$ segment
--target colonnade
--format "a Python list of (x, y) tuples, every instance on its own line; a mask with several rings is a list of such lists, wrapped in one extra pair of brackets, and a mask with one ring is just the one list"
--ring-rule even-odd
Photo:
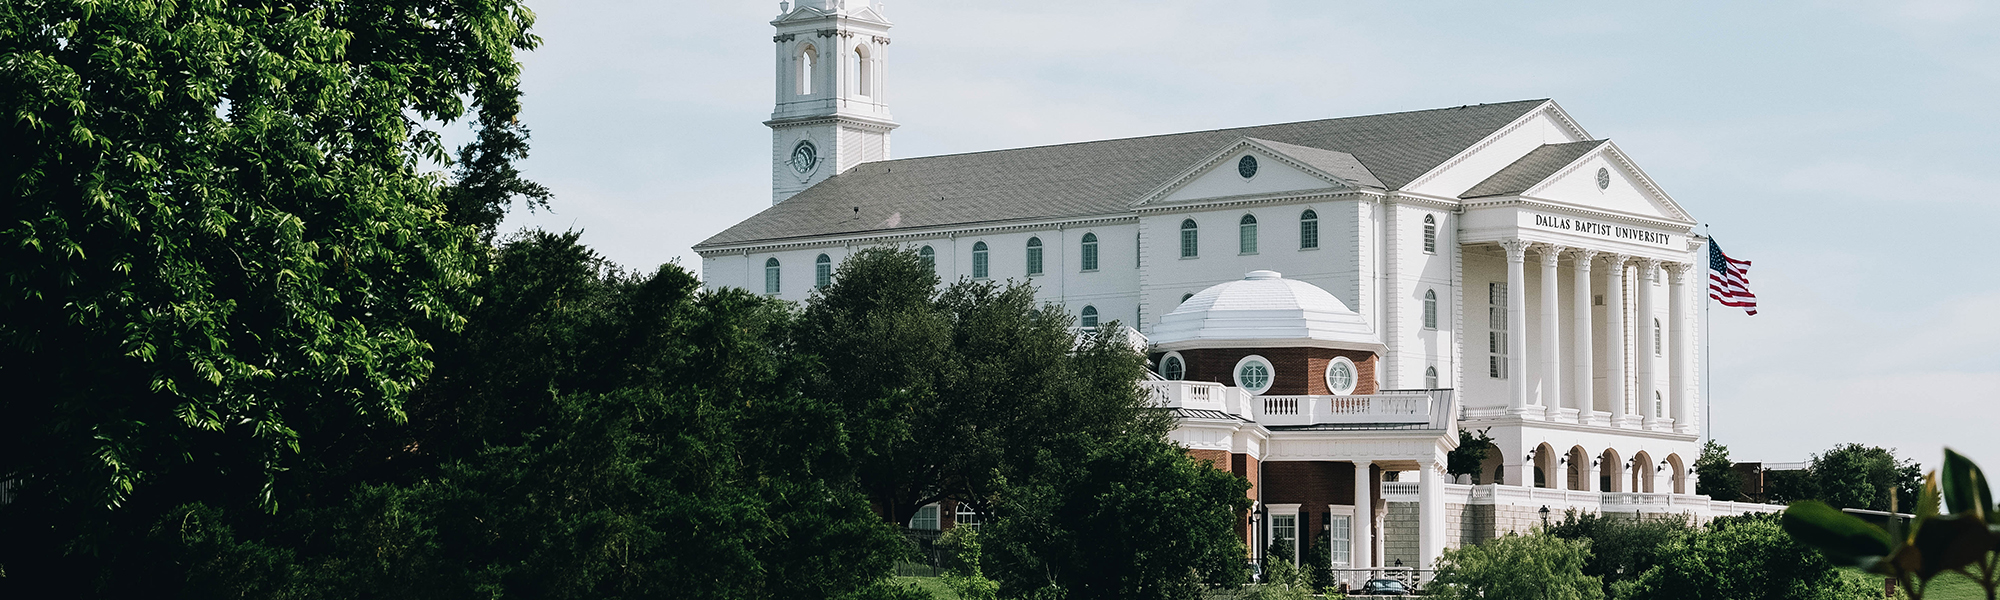
[[(1572, 420), (1579, 423), (1696, 433), (1690, 395), (1689, 321), (1686, 278), (1691, 264), (1515, 239), (1498, 242), (1506, 254), (1508, 414), (1549, 421)], [(1606, 340), (1607, 417), (1595, 410), (1591, 273), (1596, 258), (1602, 258), (1605, 271)], [(1530, 251), (1538, 254), (1540, 270), (1539, 318), (1540, 348), (1533, 360), (1538, 366), (1540, 395), (1532, 405), (1529, 391), (1525, 262)], [(1566, 255), (1572, 258), (1573, 274), (1572, 356), (1562, 357), (1559, 281), (1560, 260)], [(1668, 274), (1668, 323), (1656, 329), (1653, 284), (1660, 270)], [(1625, 282), (1628, 269), (1634, 272), (1633, 298), (1626, 298)], [(1658, 369), (1667, 368), (1667, 390), (1657, 390)], [(1628, 304), (1632, 321), (1627, 328)]]

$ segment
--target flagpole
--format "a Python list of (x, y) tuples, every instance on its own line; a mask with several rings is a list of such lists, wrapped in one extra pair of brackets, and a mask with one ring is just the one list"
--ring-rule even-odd
[[(1705, 411), (1703, 432), (1707, 441), (1713, 441), (1713, 412), (1712, 349), (1709, 333), (1710, 312), (1712, 305), (1705, 290), (1701, 295), (1704, 304), (1702, 324), (1703, 360), (1703, 385), (1705, 389), (1703, 394)], [(1709, 225), (1704, 223), (1705, 238), (1705, 246), (1712, 244), (1712, 231)]]

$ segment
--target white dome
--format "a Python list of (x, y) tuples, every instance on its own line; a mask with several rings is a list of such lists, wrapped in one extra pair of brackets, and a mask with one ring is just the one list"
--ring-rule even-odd
[(1322, 347), (1381, 351), (1383, 347), (1364, 318), (1325, 290), (1303, 281), (1285, 279), (1276, 271), (1262, 270), (1247, 273), (1244, 279), (1215, 285), (1193, 295), (1161, 320), (1150, 337), (1158, 351), (1198, 348), (1247, 347)]

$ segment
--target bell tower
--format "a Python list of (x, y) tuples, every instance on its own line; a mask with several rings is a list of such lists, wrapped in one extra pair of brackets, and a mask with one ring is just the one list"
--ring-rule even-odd
[(885, 68), (890, 24), (881, 14), (881, 3), (874, 0), (800, 0), (780, 3), (781, 15), (774, 20), (777, 68), (775, 109), (767, 124), (773, 130), (772, 179), (773, 205), (817, 183), (861, 163), (888, 159), (890, 132), (897, 127), (886, 104)]

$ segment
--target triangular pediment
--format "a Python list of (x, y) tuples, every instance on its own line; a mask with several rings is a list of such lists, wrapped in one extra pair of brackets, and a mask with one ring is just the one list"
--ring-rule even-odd
[(1254, 138), (1243, 137), (1215, 152), (1177, 176), (1135, 201), (1134, 205), (1192, 202), (1208, 199), (1326, 190), (1381, 189), (1382, 183), (1351, 154)]
[(1547, 201), (1616, 213), (1690, 223), (1693, 219), (1610, 140), (1591, 140), (1562, 144), (1550, 144), (1537, 149), (1462, 194), (1461, 198), (1470, 202), (1480, 198), (1516, 197)]

